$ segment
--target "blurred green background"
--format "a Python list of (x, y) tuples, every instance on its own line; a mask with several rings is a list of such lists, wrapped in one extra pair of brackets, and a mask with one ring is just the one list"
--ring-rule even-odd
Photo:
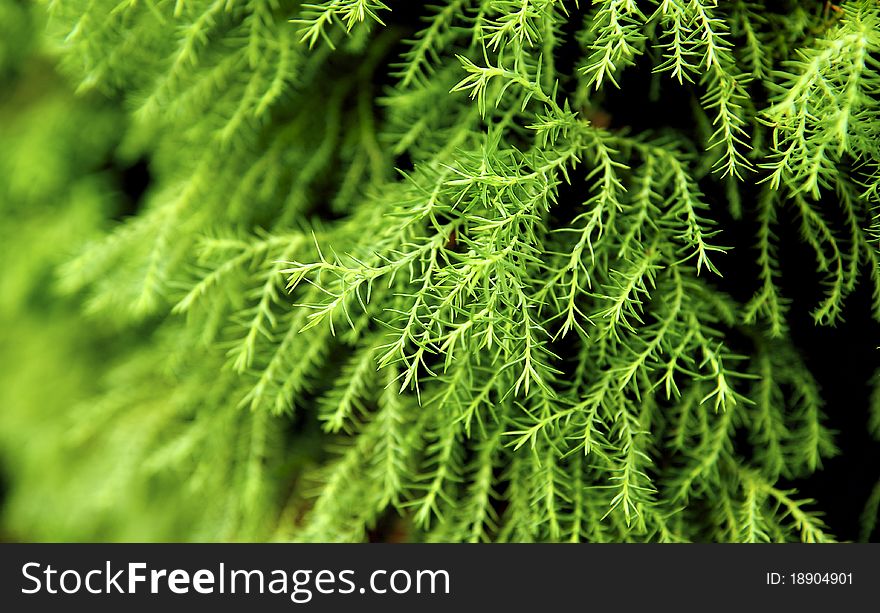
[(39, 35), (44, 29), (38, 6), (24, 0), (0, 0), (0, 259), (0, 455), (3, 491), (2, 540), (71, 540), (171, 538), (184, 533), (164, 522), (175, 520), (174, 514), (150, 514), (149, 499), (120, 493), (124, 484), (114, 479), (113, 471), (126, 480), (126, 456), (132, 454), (137, 442), (126, 438), (122, 429), (117, 437), (92, 436), (89, 414), (103, 409), (86, 401), (100, 390), (102, 365), (118, 362), (136, 332), (114, 329), (109, 322), (82, 315), (81, 297), (60, 291), (56, 270), (74, 253), (132, 205), (126, 180), (130, 160), (119, 159), (116, 149), (125, 125), (119, 103), (96, 94), (75, 96), (68, 81), (58, 74), (51, 50)]
[(82, 524), (69, 500), (101, 502), (95, 494), (105, 480), (95, 474), (95, 491), (84, 491), (83, 481), (65, 477), (90, 457), (76, 448), (70, 410), (96, 391), (95, 366), (119, 351), (123, 343), (100, 323), (81, 316), (79, 308), (70, 308), (76, 296), (63, 296), (57, 287), (56, 268), (80, 245), (98, 232), (108, 217), (125, 203), (111, 159), (121, 127), (121, 114), (111, 101), (93, 97), (76, 97), (58, 72), (38, 33), (44, 29), (33, 4), (16, 0), (0, 0), (0, 235), (0, 381), (0, 464), (4, 472), (3, 538), (7, 540), (35, 540), (95, 537), (97, 533), (80, 532)]
[[(318, 440), (308, 436), (292, 451), (269, 458), (253, 451), (266, 449), (284, 434), (283, 424), (273, 425), (273, 417), (240, 411), (235, 402), (222, 402), (231, 392), (218, 375), (225, 358), (223, 351), (191, 357), (192, 349), (175, 352), (173, 347), (182, 334), (183, 321), (160, 327), (161, 316), (127, 317), (112, 305), (97, 305), (83, 287), (62, 283), (64, 265), (76, 267), (75, 256), (134, 218), (151, 186), (149, 153), (131, 144), (130, 114), (121, 94), (86, 88), (73, 91), (80, 79), (66, 77), (57, 59), (62, 56), (44, 22), (47, 5), (26, 0), (0, 0), (0, 259), (0, 500), (0, 541), (178, 541), (263, 540), (286, 534), (276, 531), (293, 507), (292, 468), (310, 463)], [(123, 240), (111, 260), (96, 263), (111, 296), (125, 291), (114, 274), (120, 263), (130, 260)], [(65, 57), (74, 63), (80, 58), (69, 49)], [(210, 408), (210, 419), (196, 419)]]

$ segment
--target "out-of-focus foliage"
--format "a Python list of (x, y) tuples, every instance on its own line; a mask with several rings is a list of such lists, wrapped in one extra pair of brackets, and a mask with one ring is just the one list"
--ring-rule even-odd
[[(117, 170), (133, 163), (118, 146), (128, 123), (119, 105), (99, 95), (75, 96), (45, 51), (23, 52), (36, 45), (37, 17), (29, 17), (24, 4), (2, 0), (0, 8), (10, 32), (0, 40), (2, 57), (8, 59), (0, 95), (0, 256), (4, 263), (0, 277), (0, 448), (8, 489), (2, 515), (6, 537), (42, 540), (126, 540), (266, 538), (272, 532), (274, 509), (260, 499), (267, 491), (260, 487), (242, 492), (228, 485), (249, 482), (254, 474), (281, 471), (265, 484), (281, 489), (286, 483), (283, 464), (296, 463), (297, 452), (264, 458), (277, 436), (270, 416), (252, 416), (223, 401), (228, 390), (218, 385), (212, 393), (228, 411), (189, 429), (199, 411), (206, 410), (206, 390), (213, 387), (220, 362), (171, 360), (166, 346), (154, 342), (158, 336), (175, 335), (173, 330), (156, 332), (153, 326), (122, 328), (109, 317), (83, 314), (82, 295), (61, 292), (58, 270), (86, 245), (104, 235), (127, 205)], [(186, 373), (189, 390), (177, 373)]]
[(34, 18), (25, 1), (5, 0), (0, 5), (0, 82), (6, 83), (24, 62), (31, 52), (35, 29)]
[[(336, 0), (306, 4), (283, 0), (72, 0), (39, 4), (49, 23), (44, 49), (25, 62), (26, 43), (0, 47), (9, 92), (0, 111), (0, 207), (6, 268), (3, 278), (5, 413), (0, 419), (11, 482), (6, 529), (37, 538), (362, 540), (388, 516), (402, 516), (407, 538), (427, 540), (744, 541), (833, 540), (812, 504), (781, 483), (813, 474), (836, 450), (818, 387), (788, 338), (791, 305), (780, 284), (778, 224), (799, 223), (824, 294), (812, 314), (817, 325), (835, 324), (860, 279), (873, 287), (875, 313), (880, 316), (878, 235), (880, 11), (877, 1), (761, 3), (707, 0), (449, 0), (425, 7), (391, 2)], [(604, 104), (630, 72), (652, 82), (656, 96), (688, 94), (690, 130), (657, 126), (641, 133), (602, 120)], [(717, 220), (725, 215), (754, 222), (758, 277), (753, 298), (743, 303), (718, 290), (730, 247)], [(133, 214), (108, 169), (147, 159), (152, 183)], [(51, 75), (46, 56), (56, 57), (76, 96)], [(0, 10), (30, 22), (20, 3), (0, 0)], [(874, 496), (864, 516), (869, 535), (877, 504)], [(822, 208), (839, 205), (842, 228)]]

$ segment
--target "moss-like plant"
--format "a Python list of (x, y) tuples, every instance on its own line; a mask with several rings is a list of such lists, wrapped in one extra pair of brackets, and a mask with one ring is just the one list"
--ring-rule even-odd
[[(49, 24), (46, 43), (82, 96), (123, 108), (82, 120), (78, 134), (96, 134), (112, 114), (119, 137), (42, 198), (87, 224), (67, 248), (33, 260), (55, 268), (66, 326), (95, 329), (76, 342), (93, 356), (84, 368), (100, 388), (47, 414), (45, 394), (18, 403), (17, 417), (3, 417), (13, 440), (37, 419), (63, 424), (39, 435), (46, 450), (14, 453), (8, 527), (41, 538), (124, 538), (358, 540), (392, 537), (436, 541), (833, 541), (814, 504), (793, 489), (837, 451), (818, 386), (790, 339), (789, 319), (800, 305), (787, 296), (779, 229), (795, 224), (812, 254), (810, 282), (822, 290), (811, 314), (818, 327), (838, 324), (858, 282), (871, 286), (874, 317), (880, 319), (880, 4), (876, 0), (751, 2), (746, 0), (436, 0), (436, 4), (369, 0), (60, 0), (43, 3)], [(91, 179), (112, 145), (117, 166), (145, 159), (151, 178), (145, 198), (114, 224)], [(11, 163), (56, 145), (65, 159), (83, 156), (78, 140), (39, 144), (37, 124), (22, 145), (4, 145), (0, 177), (18, 177)], [(879, 487), (864, 513), (865, 539), (870, 537), (880, 500)], [(5, 217), (26, 197), (15, 190), (0, 197)], [(27, 275), (46, 302), (47, 279)], [(52, 508), (38, 509), (42, 490), (51, 490)], [(874, 402), (871, 424), (880, 431), (880, 401)]]

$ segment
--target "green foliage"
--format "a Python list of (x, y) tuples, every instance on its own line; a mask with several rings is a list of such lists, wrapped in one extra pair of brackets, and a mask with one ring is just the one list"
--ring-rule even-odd
[[(6, 524), (36, 538), (364, 540), (393, 517), (411, 541), (831, 541), (834, 537), (810, 501), (785, 484), (812, 474), (837, 452), (818, 386), (791, 343), (787, 318), (797, 306), (784, 294), (778, 224), (796, 224), (813, 254), (821, 300), (811, 312), (817, 325), (836, 324), (858, 282), (872, 284), (875, 318), (880, 312), (880, 3), (852, 0), (828, 12), (823, 3), (696, 0), (515, 0), (446, 0), (435, 6), (361, 0), (332, 0), (311, 4), (282, 0), (71, 0), (43, 3), (49, 21), (47, 45), (82, 96), (115, 101), (124, 112), (104, 110), (58, 127), (70, 102), (35, 110), (19, 141), (3, 132), (0, 205), (5, 216), (41, 201), (52, 211), (3, 228), (4, 237), (31, 226), (52, 249), (26, 251), (13, 280), (20, 293), (58, 291), (59, 329), (88, 325), (65, 342), (94, 352), (77, 367), (102, 377), (69, 394), (82, 399), (74, 408), (38, 397), (9, 417), (9, 456), (20, 465)], [(690, 129), (628, 130), (602, 119), (634, 77), (651, 81), (656, 96), (691, 95)], [(124, 163), (148, 158), (152, 182), (136, 213), (109, 224), (120, 197), (101, 182), (100, 164), (110, 154)], [(744, 301), (722, 291), (730, 260), (749, 247), (728, 245), (727, 216), (753, 221), (756, 263), (752, 298)], [(11, 439), (46, 419), (56, 423), (43, 451), (25, 452)], [(63, 463), (72, 448), (83, 457), (66, 479), (28, 477)], [(4, 291), (8, 318), (23, 318), (23, 299)], [(108, 329), (117, 334), (108, 369), (98, 353)], [(879, 496), (875, 493), (864, 516), (869, 537)], [(30, 406), (48, 402), (54, 411), (25, 419)], [(78, 150), (83, 133), (98, 140), (91, 153)], [(13, 259), (28, 237), (3, 242)], [(33, 509), (50, 489), (54, 509)], [(50, 238), (65, 227), (65, 243)]]

